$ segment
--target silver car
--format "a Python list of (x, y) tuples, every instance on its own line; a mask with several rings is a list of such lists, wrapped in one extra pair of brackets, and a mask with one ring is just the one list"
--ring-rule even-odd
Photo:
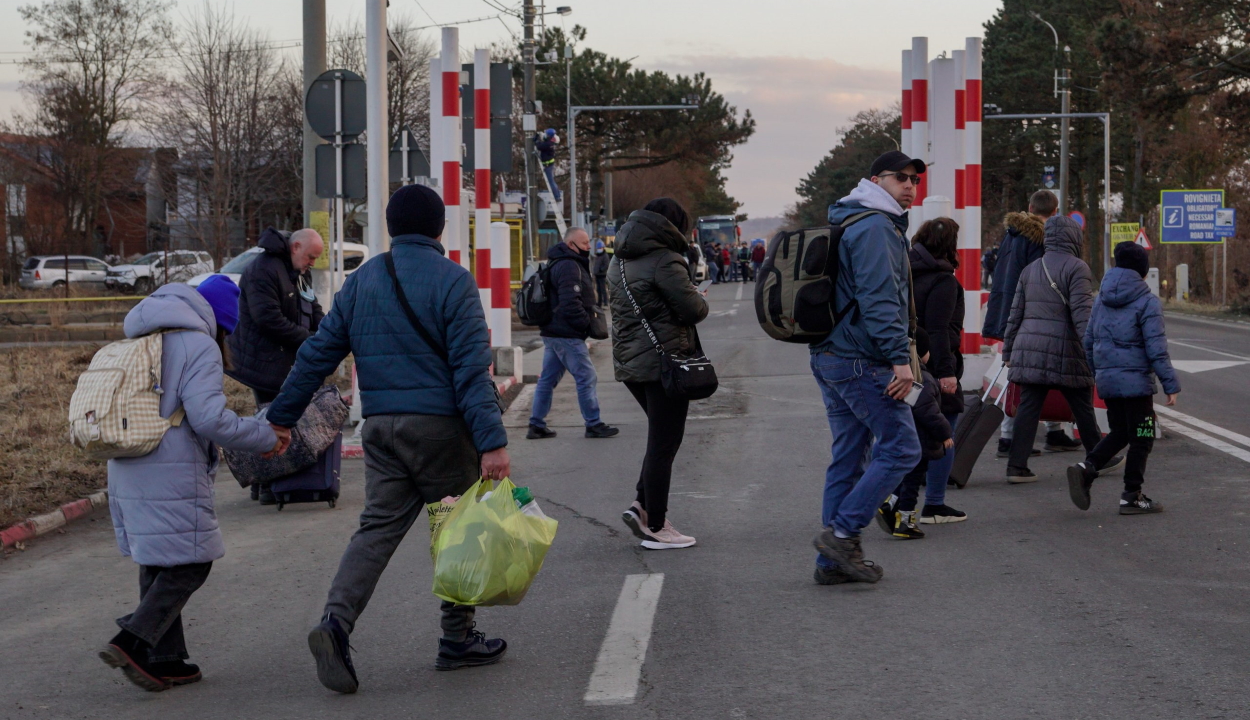
[(45, 289), (64, 286), (67, 282), (74, 285), (85, 285), (96, 288), (103, 288), (110, 265), (94, 257), (77, 255), (30, 256), (23, 265), (19, 280), (19, 286), (24, 289)]

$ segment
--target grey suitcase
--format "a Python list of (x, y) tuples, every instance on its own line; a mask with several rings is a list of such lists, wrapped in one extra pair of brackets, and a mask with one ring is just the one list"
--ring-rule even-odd
[(993, 402), (988, 402), (990, 393), (1002, 372), (1002, 367), (983, 395), (974, 399), (958, 422), (954, 434), (954, 459), (949, 476), (960, 490), (967, 485), (974, 467), (988, 441), (1000, 427), (1004, 417), (1004, 412), (1001, 406), (1007, 393), (1004, 389)]

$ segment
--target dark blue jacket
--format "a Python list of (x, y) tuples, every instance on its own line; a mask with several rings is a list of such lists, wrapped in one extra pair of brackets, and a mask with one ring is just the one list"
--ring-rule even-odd
[(581, 254), (564, 242), (559, 242), (548, 250), (549, 274), (552, 309), (552, 321), (541, 327), (540, 336), (547, 337), (586, 339), (595, 301), (594, 284), (589, 272), (589, 257)]
[(508, 444), (489, 370), (491, 359), (489, 336), (478, 289), (471, 273), (444, 257), (441, 243), (421, 235), (403, 235), (393, 238), (391, 252), (408, 301), (426, 329), (448, 351), (449, 363), (445, 362), (423, 340), (410, 323), (396, 295), (382, 256), (372, 258), (350, 275), (316, 333), (300, 348), (295, 365), (268, 413), (268, 419), (279, 426), (294, 426), (325, 377), (332, 374), (348, 353), (354, 354), (363, 417), (390, 414), (420, 414), (463, 417), (473, 436), (476, 448), (483, 453)]
[(1161, 380), (1165, 394), (1180, 393), (1180, 385), (1170, 361), (1160, 300), (1151, 293), (1144, 279), (1134, 270), (1117, 267), (1111, 269), (1104, 278), (1084, 338), (1086, 356), (1094, 371), (1099, 396), (1105, 398), (1147, 397), (1156, 392), (1153, 374)]
[(1004, 339), (1009, 314), (1021, 273), (1025, 267), (1044, 255), (1044, 220), (1028, 212), (1015, 212), (1007, 215), (1004, 222), (1006, 234), (1000, 245), (993, 273), (992, 287), (981, 334), (986, 338)]
[(922, 367), (922, 376), (920, 380), (924, 386), (919, 398), (912, 408), (912, 412), (919, 442), (924, 456), (931, 460), (938, 460), (945, 456), (946, 450), (943, 446), (945, 441), (952, 438), (952, 429), (942, 410), (942, 396), (938, 382), (928, 371)]
[(535, 149), (539, 152), (540, 160), (543, 164), (554, 162), (556, 143), (547, 139), (545, 135), (539, 134), (535, 139)]

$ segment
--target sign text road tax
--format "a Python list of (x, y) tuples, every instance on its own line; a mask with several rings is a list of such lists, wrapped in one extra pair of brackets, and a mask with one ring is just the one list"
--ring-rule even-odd
[(1160, 243), (1219, 243), (1224, 240), (1216, 233), (1216, 214), (1224, 205), (1224, 191), (1219, 189), (1207, 189), (1203, 190), (1166, 190), (1161, 192)]

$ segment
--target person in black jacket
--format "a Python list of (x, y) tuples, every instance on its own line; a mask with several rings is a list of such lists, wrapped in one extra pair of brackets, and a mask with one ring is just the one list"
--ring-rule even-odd
[(601, 240), (596, 242), (594, 255), (592, 261), (592, 267), (596, 289), (596, 302), (599, 307), (606, 307), (608, 303), (606, 280), (608, 268), (612, 257), (607, 251), (605, 243)]
[(596, 318), (594, 286), (589, 267), (589, 235), (582, 228), (569, 228), (563, 242), (555, 245), (548, 252), (549, 291), (551, 295), (552, 319), (540, 331), (545, 348), (542, 372), (536, 386), (526, 439), (541, 439), (555, 437), (557, 432), (548, 428), (544, 419), (550, 410), (554, 389), (567, 370), (575, 378), (580, 409), (585, 423), (585, 436), (589, 438), (608, 438), (619, 434), (619, 429), (601, 422), (596, 390), (597, 378), (586, 341), (592, 322)]

